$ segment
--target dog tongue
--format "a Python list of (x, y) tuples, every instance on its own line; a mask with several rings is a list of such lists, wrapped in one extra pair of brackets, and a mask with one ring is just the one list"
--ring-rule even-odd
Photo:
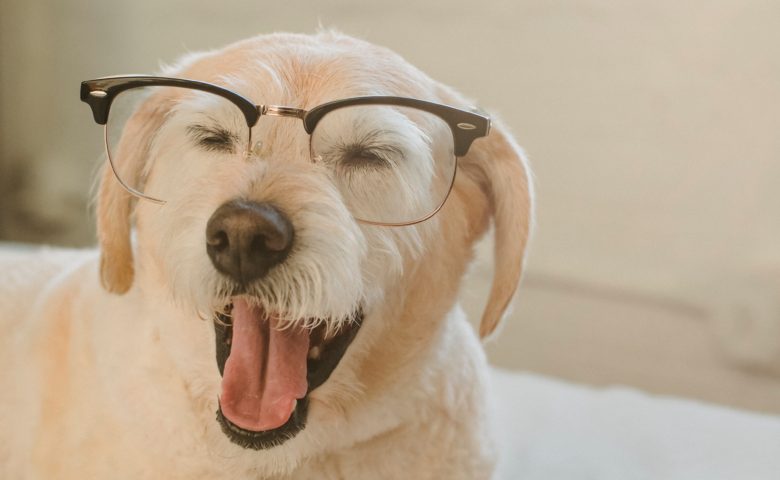
[(233, 301), (232, 319), (233, 329), (231, 351), (224, 368), (220, 404), (223, 415), (234, 424), (246, 430), (259, 431), (275, 429), (286, 423), (295, 408), (296, 400), (305, 396), (307, 389), (307, 356), (309, 345), (309, 333), (303, 330), (291, 327), (284, 330), (275, 329), (280, 319), (272, 317), (267, 319), (264, 311), (257, 307), (250, 306), (244, 298), (236, 297)]

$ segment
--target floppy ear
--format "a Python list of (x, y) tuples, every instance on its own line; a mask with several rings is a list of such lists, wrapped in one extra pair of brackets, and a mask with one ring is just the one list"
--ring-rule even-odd
[(97, 221), (98, 239), (101, 251), (100, 260), (100, 277), (102, 285), (108, 292), (120, 294), (127, 292), (133, 283), (134, 274), (133, 257), (131, 241), (131, 219), (132, 197), (127, 191), (123, 189), (116, 178), (112, 169), (107, 160), (102, 172), (97, 201)]
[(492, 130), (486, 138), (476, 140), (465, 157), (461, 159), (462, 165), (472, 173), (487, 197), (494, 222), (495, 232), (494, 257), (494, 278), (489, 298), (480, 323), (480, 336), (483, 338), (491, 334), (499, 324), (518, 286), (523, 269), (526, 247), (533, 220), (532, 204), (533, 200), (533, 189), (530, 177), (530, 171), (522, 151), (502, 124), (494, 120)]
[(100, 276), (103, 287), (110, 292), (120, 294), (127, 292), (132, 285), (134, 277), (134, 264), (131, 237), (132, 219), (132, 211), (135, 200), (133, 196), (121, 186), (113, 169), (130, 185), (139, 185), (142, 170), (149, 151), (148, 141), (163, 123), (165, 107), (161, 99), (157, 98), (148, 101), (140, 107), (126, 123), (116, 154), (112, 155), (113, 167), (107, 160), (102, 172), (97, 199), (97, 225), (99, 246), (101, 250), (100, 265)]

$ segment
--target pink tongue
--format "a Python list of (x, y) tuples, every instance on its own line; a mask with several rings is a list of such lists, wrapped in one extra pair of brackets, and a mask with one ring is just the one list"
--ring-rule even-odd
[(265, 319), (263, 310), (249, 305), (244, 298), (236, 297), (233, 301), (232, 319), (233, 329), (231, 351), (224, 368), (220, 404), (223, 415), (234, 424), (244, 429), (255, 431), (275, 429), (286, 423), (295, 408), (296, 400), (305, 396), (307, 389), (307, 354), (309, 346), (309, 334), (303, 330), (291, 327), (281, 331), (276, 329), (278, 318)]

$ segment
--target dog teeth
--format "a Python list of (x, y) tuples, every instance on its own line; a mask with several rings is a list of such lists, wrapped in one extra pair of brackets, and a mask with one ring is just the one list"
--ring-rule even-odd
[(308, 358), (312, 359), (316, 359), (319, 358), (321, 352), (321, 348), (319, 346), (315, 346), (310, 349), (308, 353)]

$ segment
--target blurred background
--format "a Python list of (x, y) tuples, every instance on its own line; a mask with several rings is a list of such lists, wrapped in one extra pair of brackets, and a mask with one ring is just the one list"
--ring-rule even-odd
[[(652, 393), (681, 396), (758, 411), (780, 413), (780, 18), (779, 2), (753, 0), (639, 1), (577, 0), (550, 2), (544, 0), (473, 2), (462, 0), (432, 0), (412, 2), (368, 2), (361, 0), (260, 1), (150, 0), (3, 0), (0, 4), (0, 241), (39, 243), (80, 247), (95, 244), (94, 217), (89, 205), (91, 185), (102, 152), (102, 132), (78, 97), (79, 81), (105, 75), (154, 72), (187, 52), (215, 48), (252, 35), (277, 31), (313, 32), (323, 25), (391, 48), (432, 76), (462, 91), (508, 123), (531, 159), (537, 185), (537, 226), (523, 286), (502, 334), (486, 346), (493, 363), (508, 369), (536, 372), (590, 385), (630, 385)], [(477, 320), (489, 287), (492, 261), (488, 237), (463, 288), (464, 308)]]

